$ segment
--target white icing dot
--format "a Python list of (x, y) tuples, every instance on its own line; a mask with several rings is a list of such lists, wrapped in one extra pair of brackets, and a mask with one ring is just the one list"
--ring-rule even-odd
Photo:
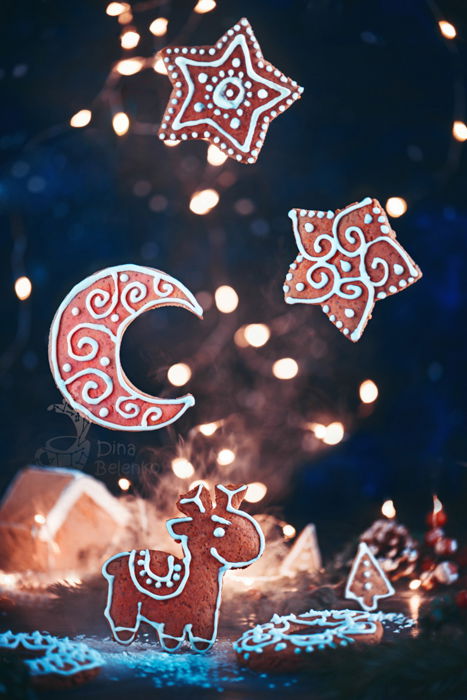
[(128, 274), (124, 273), (123, 272), (120, 276), (120, 281), (125, 282), (127, 282), (129, 278)]
[(318, 218), (323, 218), (325, 215), (326, 214), (322, 211), (319, 211), (317, 214)]
[(364, 559), (366, 560), (363, 560), (363, 565), (367, 567), (371, 566), (370, 565), (370, 563), (368, 559)]
[(404, 269), (401, 265), (396, 263), (393, 267), (395, 274), (400, 275), (403, 273)]
[(115, 322), (119, 320), (119, 315), (116, 313), (115, 313), (111, 315), (111, 321)]
[(327, 313), (329, 312), (330, 308), (328, 305), (325, 305), (322, 307), (324, 312)]
[(110, 360), (108, 357), (104, 356), (100, 359), (100, 364), (105, 367), (109, 365), (110, 364)]
[(409, 277), (408, 280), (409, 283), (413, 283), (414, 282), (414, 278), (413, 277)]
[(393, 285), (392, 285), (389, 287), (389, 291), (392, 293), (396, 292), (397, 290), (397, 288)]
[(364, 570), (363, 575), (365, 578), (369, 578), (371, 576), (371, 572), (369, 571), (365, 571)]
[(232, 61), (232, 65), (234, 68), (238, 68), (241, 64), (241, 63), (240, 59), (236, 57)]
[(196, 132), (192, 132), (191, 136), (193, 137), (191, 138), (196, 138), (198, 137), (198, 133)]
[(199, 113), (200, 112), (201, 112), (205, 109), (205, 105), (203, 103), (199, 102), (196, 102), (194, 106), (194, 110)]
[(401, 287), (405, 287), (407, 284), (407, 282), (403, 279), (399, 281), (399, 286)]
[(347, 318), (351, 318), (355, 316), (355, 312), (353, 309), (347, 308), (344, 311), (345, 315)]
[(283, 285), (283, 290), (284, 292), (288, 292), (290, 288), (289, 287), (288, 285)]
[(303, 257), (302, 255), (298, 255), (296, 259), (297, 262), (301, 262), (303, 261)]
[(372, 211), (374, 212), (372, 213), (378, 214), (380, 213), (380, 209), (376, 207), (374, 207)]
[(327, 217), (328, 219), (332, 219), (334, 216), (334, 212), (330, 210), (327, 213)]
[(149, 585), (152, 583), (152, 579), (151, 578), (147, 578), (146, 580), (146, 584)]
[(290, 266), (291, 269), (296, 269), (297, 267), (296, 263), (292, 263)]
[(267, 90), (263, 89), (260, 89), (257, 94), (258, 98), (261, 99), (265, 99), (268, 97), (268, 93)]
[(167, 581), (167, 587), (171, 588), (172, 586), (173, 588), (173, 582), (171, 581)]
[(390, 230), (388, 226), (386, 225), (382, 225), (381, 228), (381, 232), (386, 234), (389, 233)]
[(207, 81), (208, 77), (208, 75), (207, 74), (202, 72), (202, 73), (199, 74), (198, 77), (199, 82), (203, 84)]
[(109, 414), (109, 410), (105, 407), (104, 407), (99, 410), (99, 416), (103, 418), (107, 416)]
[(367, 590), (371, 590), (373, 586), (372, 585), (370, 582), (366, 582), (364, 585), (364, 589)]
[(72, 368), (71, 364), (69, 363), (65, 363), (62, 368), (64, 372), (70, 372)]
[(344, 334), (347, 335), (349, 334), (349, 329), (347, 328), (346, 327), (343, 331)]
[(378, 222), (383, 223), (385, 222), (385, 217), (382, 215), (378, 217)]
[(235, 117), (231, 120), (230, 125), (232, 129), (238, 129), (241, 123), (239, 119)]
[(286, 279), (289, 281), (292, 280), (293, 276), (291, 273), (289, 273), (286, 275)]
[(160, 581), (156, 581), (155, 583), (155, 587), (157, 588), (161, 588), (161, 583)]
[(223, 537), (225, 534), (225, 529), (221, 527), (216, 527), (213, 533), (213, 535), (216, 537)]
[(342, 260), (340, 262), (341, 269), (345, 272), (349, 272), (350, 271), (352, 266), (350, 262)]
[(373, 219), (371, 215), (370, 214), (366, 214), (364, 217), (364, 222), (365, 224), (369, 224), (371, 223)]
[(71, 312), (73, 316), (77, 316), (80, 312), (79, 308), (77, 307), (73, 307), (71, 311)]
[(182, 568), (180, 564), (175, 564), (174, 567), (174, 571), (181, 571), (181, 567)]
[(306, 216), (306, 210), (302, 209), (300, 212), (301, 217), (302, 216)]
[(338, 320), (336, 323), (336, 327), (338, 328), (342, 328), (343, 324), (342, 321)]
[(336, 318), (334, 314), (331, 314), (329, 317), (330, 321), (333, 322), (334, 322)]
[(377, 298), (380, 299), (384, 299), (386, 297), (386, 293), (382, 292), (381, 292), (377, 294)]
[(304, 226), (306, 232), (311, 233), (314, 229), (314, 228), (313, 224), (309, 223), (306, 223)]
[(297, 291), (301, 292), (302, 291), (305, 289), (305, 285), (302, 283), (300, 282), (296, 284), (296, 287)]
[(173, 580), (178, 581), (180, 579), (180, 575), (176, 573), (173, 576)]

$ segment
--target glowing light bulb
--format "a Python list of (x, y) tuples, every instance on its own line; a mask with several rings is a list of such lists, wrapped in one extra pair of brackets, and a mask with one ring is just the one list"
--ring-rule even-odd
[(441, 19), (438, 23), (441, 33), (445, 38), (449, 39), (453, 39), (456, 37), (457, 33), (456, 29), (452, 23)]
[(106, 8), (106, 14), (110, 16), (117, 16), (129, 10), (130, 6), (126, 3), (118, 2), (110, 2)]
[(282, 529), (284, 537), (289, 538), (293, 538), (296, 534), (296, 529), (290, 524), (285, 524)]
[(464, 122), (460, 121), (454, 121), (452, 129), (452, 133), (455, 139), (460, 142), (463, 142), (467, 140), (467, 126)]
[(149, 31), (155, 36), (159, 37), (165, 35), (167, 31), (168, 19), (162, 17), (158, 17), (151, 23), (149, 27)]
[(203, 424), (198, 427), (198, 430), (204, 435), (208, 437), (213, 435), (217, 430), (218, 428), (218, 424), (214, 422), (206, 424)]
[(154, 71), (158, 73), (163, 75), (167, 75), (167, 70), (164, 62), (162, 58), (157, 58), (153, 66)]
[(326, 426), (322, 424), (316, 423), (312, 423), (309, 427), (314, 433), (317, 438), (322, 440), (325, 436), (326, 434)]
[(24, 300), (28, 299), (32, 291), (32, 284), (30, 280), (27, 276), (20, 276), (15, 282), (14, 286), (15, 292), (19, 300), (23, 301)]
[(420, 588), (421, 584), (422, 583), (420, 579), (413, 579), (409, 584), (409, 589), (412, 590), (416, 590)]
[(198, 0), (198, 1), (194, 8), (194, 11), (199, 14), (203, 14), (211, 11), (215, 9), (216, 5), (215, 0)]
[(129, 59), (124, 59), (118, 62), (116, 66), (116, 69), (119, 74), (125, 76), (130, 76), (140, 72), (144, 65), (144, 60), (140, 58), (127, 58)]
[(436, 514), (440, 513), (443, 509), (443, 507), (442, 503), (435, 493), (433, 496), (433, 513)]
[(122, 491), (127, 491), (129, 490), (131, 486), (131, 482), (126, 478), (120, 478), (118, 481), (118, 485)]
[(228, 448), (224, 448), (219, 451), (217, 456), (217, 460), (218, 464), (222, 466), (226, 466), (230, 464), (234, 461), (236, 456), (234, 451)]
[(245, 501), (252, 503), (256, 503), (262, 500), (265, 496), (267, 492), (267, 488), (265, 484), (260, 482), (253, 482), (248, 485), (247, 491), (245, 495)]
[(126, 134), (129, 130), (130, 122), (129, 118), (126, 113), (122, 112), (118, 112), (113, 116), (112, 121), (112, 125), (115, 132), (118, 136), (122, 136)]
[(294, 359), (290, 358), (282, 358), (274, 362), (272, 369), (273, 375), (277, 378), (283, 380), (288, 380), (293, 378), (297, 375), (299, 367), (297, 363)]
[(326, 428), (325, 434), (322, 439), (325, 444), (330, 445), (335, 445), (339, 443), (343, 439), (344, 435), (344, 427), (342, 423), (337, 421), (329, 424)]
[(92, 112), (88, 109), (82, 109), (73, 115), (70, 120), (70, 126), (77, 128), (81, 128), (86, 126), (90, 123), (92, 116)]
[(174, 473), (178, 478), (183, 479), (187, 479), (192, 477), (195, 471), (193, 465), (186, 458), (178, 457), (172, 460), (171, 466)]
[(363, 403), (368, 404), (373, 403), (377, 398), (379, 393), (377, 385), (372, 380), (368, 379), (360, 384), (359, 390), (359, 394), (360, 398)]
[(140, 40), (140, 35), (136, 30), (132, 29), (128, 29), (123, 32), (120, 38), (122, 48), (127, 49), (131, 49), (135, 48), (138, 44)]
[(168, 380), (175, 386), (182, 386), (186, 384), (190, 379), (192, 375), (192, 371), (188, 365), (184, 363), (177, 363), (170, 367), (167, 373)]
[(396, 517), (396, 510), (394, 506), (393, 500), (386, 500), (383, 504), (381, 510), (382, 515), (389, 519), (392, 519)]
[(387, 212), (391, 217), (396, 218), (401, 216), (406, 213), (407, 209), (407, 203), (405, 199), (401, 197), (391, 197), (387, 200), (385, 208)]
[(41, 524), (42, 525), (46, 523), (46, 519), (44, 515), (40, 514), (35, 514), (34, 516), (34, 520), (37, 524)]
[(194, 193), (190, 201), (189, 207), (192, 212), (198, 215), (207, 215), (218, 203), (220, 198), (218, 192), (213, 189), (205, 189)]
[(216, 166), (220, 166), (227, 160), (228, 156), (214, 144), (211, 144), (208, 149), (207, 154), (207, 160), (210, 165)]
[(254, 347), (261, 347), (265, 345), (268, 341), (270, 337), (270, 330), (268, 326), (264, 324), (259, 324), (256, 323), (245, 326), (244, 331), (244, 337), (248, 344)]
[(237, 292), (231, 287), (227, 285), (223, 285), (215, 290), (215, 303), (218, 310), (223, 313), (232, 313), (238, 307), (239, 299)]

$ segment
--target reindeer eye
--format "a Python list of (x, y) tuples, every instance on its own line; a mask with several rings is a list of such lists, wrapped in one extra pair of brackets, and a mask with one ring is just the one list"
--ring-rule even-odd
[(213, 533), (213, 535), (216, 537), (222, 537), (224, 536), (226, 532), (224, 528), (220, 527), (216, 527)]

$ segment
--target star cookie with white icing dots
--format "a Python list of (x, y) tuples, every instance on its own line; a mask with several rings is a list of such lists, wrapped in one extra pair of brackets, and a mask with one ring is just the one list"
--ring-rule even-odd
[(352, 204), (336, 212), (293, 209), (289, 212), (299, 253), (296, 259), (290, 266), (283, 288), (286, 303), (319, 304), (330, 320), (346, 337), (355, 342), (359, 340), (371, 315), (375, 302), (401, 291), (420, 279), (423, 273), (397, 240), (383, 207), (377, 200), (368, 197), (358, 203)]
[(203, 139), (219, 147), (229, 156), (243, 163), (251, 164), (256, 161), (262, 146), (271, 121), (293, 104), (301, 95), (303, 89), (264, 59), (249, 22), (244, 17), (223, 35), (213, 46), (189, 47), (167, 47), (156, 55), (163, 60), (173, 88), (159, 131), (160, 140), (175, 141), (193, 139)]

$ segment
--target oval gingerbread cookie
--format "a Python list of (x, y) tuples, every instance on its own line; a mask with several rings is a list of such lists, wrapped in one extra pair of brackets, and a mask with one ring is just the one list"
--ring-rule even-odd
[(147, 310), (169, 305), (180, 306), (202, 318), (202, 309), (190, 291), (176, 279), (156, 269), (128, 264), (100, 270), (75, 286), (62, 302), (53, 319), (49, 341), (49, 361), (56, 384), (71, 406), (88, 420), (108, 428), (129, 431), (154, 430), (172, 423), (195, 403), (191, 394), (173, 399), (154, 397), (138, 390), (125, 375), (120, 362), (120, 348), (124, 331), (133, 320)]
[(318, 651), (346, 646), (356, 642), (375, 643), (381, 640), (383, 633), (383, 625), (370, 614), (364, 612), (349, 610), (329, 610), (321, 611), (312, 610), (299, 615), (291, 614), (284, 616), (274, 615), (268, 623), (256, 626), (243, 634), (234, 644), (238, 662), (254, 670), (268, 672), (275, 671), (279, 672), (296, 671), (307, 665), (309, 655)]

